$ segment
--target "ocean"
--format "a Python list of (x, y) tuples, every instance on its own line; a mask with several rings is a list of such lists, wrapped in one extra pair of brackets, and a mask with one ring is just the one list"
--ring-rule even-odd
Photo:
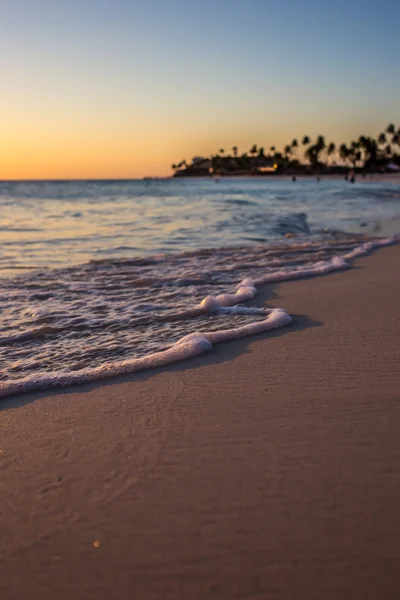
[(215, 343), (291, 324), (291, 316), (281, 307), (258, 308), (251, 302), (262, 284), (312, 276), (350, 268), (353, 259), (379, 246), (397, 242), (396, 230), (400, 215), (400, 184), (362, 180), (353, 185), (341, 180), (282, 180), (266, 178), (226, 178), (218, 180), (159, 179), (143, 181), (0, 182), (0, 396), (96, 380), (181, 360), (210, 350)]

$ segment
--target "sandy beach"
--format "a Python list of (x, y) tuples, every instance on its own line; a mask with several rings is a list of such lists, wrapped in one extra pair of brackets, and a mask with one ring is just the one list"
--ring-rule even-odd
[(396, 599), (400, 597), (399, 563), (400, 557), (399, 402), (400, 392), (400, 247), (388, 247), (355, 262), (352, 270), (310, 280), (266, 286), (255, 304), (282, 307), (295, 317), (295, 324), (271, 333), (219, 345), (209, 355), (115, 381), (70, 388), (59, 392), (30, 394), (0, 402), (1, 529), (0, 542), (0, 597), (4, 600), (36, 599), (241, 600), (285, 599), (316, 600)]

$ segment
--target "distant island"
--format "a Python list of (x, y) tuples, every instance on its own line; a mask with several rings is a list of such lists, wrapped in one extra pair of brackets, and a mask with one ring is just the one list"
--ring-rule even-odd
[(319, 135), (314, 142), (306, 134), (302, 139), (300, 144), (296, 138), (281, 151), (272, 145), (267, 153), (264, 147), (258, 147), (255, 143), (247, 153), (239, 154), (238, 146), (233, 146), (229, 154), (222, 148), (214, 155), (206, 157), (198, 156), (193, 158), (189, 164), (186, 160), (171, 165), (175, 177), (241, 175), (264, 175), (285, 174), (289, 175), (326, 174), (340, 174), (347, 173), (350, 168), (357, 172), (374, 173), (400, 170), (400, 127), (396, 129), (395, 124), (389, 124), (384, 131), (378, 135), (376, 139), (368, 136), (360, 135), (358, 139), (347, 145), (343, 143), (337, 146), (334, 142), (327, 143), (324, 136)]

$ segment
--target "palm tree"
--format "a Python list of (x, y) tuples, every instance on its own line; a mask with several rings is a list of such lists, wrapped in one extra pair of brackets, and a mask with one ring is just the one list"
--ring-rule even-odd
[(326, 149), (326, 153), (328, 157), (329, 157), (335, 153), (336, 149), (336, 145), (334, 142), (330, 142)]
[(304, 149), (303, 151), (304, 153), (304, 157), (309, 159), (311, 163), (311, 160), (307, 152), (306, 147), (307, 146), (311, 144), (311, 140), (309, 136), (305, 135), (302, 139), (302, 142), (301, 142)]
[(294, 155), (295, 160), (297, 160), (297, 155), (296, 150), (298, 147), (298, 143), (297, 139), (293, 139), (291, 143), (291, 154)]
[(384, 133), (380, 133), (378, 137), (378, 144), (381, 145), (385, 145), (387, 141), (386, 134)]
[(392, 123), (388, 125), (386, 129), (386, 133), (390, 134), (392, 135), (396, 133), (395, 127)]
[(292, 148), (290, 144), (289, 144), (284, 147), (284, 155), (287, 160), (292, 153)]
[(400, 127), (395, 134), (392, 137), (391, 143), (396, 146), (400, 147)]
[(354, 151), (353, 158), (353, 164), (354, 168), (356, 167), (356, 163), (360, 161), (362, 156), (362, 154), (360, 150), (359, 150), (355, 152)]
[(357, 162), (361, 161), (362, 153), (360, 149), (360, 142), (358, 141), (352, 141), (349, 148), (347, 150), (347, 158), (353, 165), (354, 170), (356, 167)]
[(314, 145), (310, 146), (306, 151), (305, 155), (309, 158), (310, 162), (315, 166), (319, 163), (319, 156), (321, 152), (325, 149), (326, 145), (324, 137), (320, 135), (317, 139)]
[[(300, 142), (295, 137), (291, 143), (286, 145), (282, 153), (276, 151), (276, 146), (271, 146), (269, 156), (276, 161), (294, 165), (299, 163), (297, 155), (300, 144), (303, 146), (304, 157), (315, 167), (319, 167), (323, 164), (337, 164), (329, 158), (337, 153), (344, 163), (352, 163), (355, 168), (362, 159), (365, 167), (371, 167), (375, 168), (385, 164), (390, 159), (400, 164), (400, 127), (396, 128), (394, 124), (390, 123), (383, 132), (375, 138), (364, 135), (360, 135), (357, 141), (352, 141), (349, 145), (341, 144), (338, 148), (334, 142), (326, 143), (324, 136), (319, 135), (313, 144), (309, 136), (305, 135)], [(238, 146), (232, 146), (232, 151), (229, 155), (231, 168), (247, 169), (250, 173), (260, 163), (260, 159), (265, 157), (265, 149), (254, 144), (248, 152), (238, 156)], [(225, 151), (222, 147), (215, 156), (211, 156), (212, 163), (214, 170), (219, 171), (225, 161), (221, 158)], [(180, 162), (171, 164), (171, 169), (176, 172), (184, 167), (189, 167), (185, 159)], [(236, 160), (232, 160), (233, 153)]]
[(255, 156), (258, 152), (257, 146), (255, 143), (251, 148), (249, 152), (252, 156)]
[(327, 148), (327, 154), (330, 156), (335, 153), (336, 149), (336, 144), (334, 142), (330, 142)]
[(364, 152), (364, 166), (369, 166), (374, 164), (377, 162), (378, 148), (378, 144), (376, 140), (370, 137), (360, 136), (357, 146), (358, 149), (362, 149)]
[(347, 147), (345, 143), (342, 143), (339, 148), (339, 154), (341, 158), (343, 161), (347, 161), (349, 159), (350, 151), (348, 147)]
[(309, 145), (305, 151), (304, 154), (305, 157), (310, 163), (311, 164), (315, 166), (318, 161), (317, 159), (316, 150), (316, 146), (314, 145)]

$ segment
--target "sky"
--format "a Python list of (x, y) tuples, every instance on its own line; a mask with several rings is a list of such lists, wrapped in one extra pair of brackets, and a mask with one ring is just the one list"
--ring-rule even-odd
[(325, 135), (328, 141), (347, 142), (361, 134), (376, 135), (391, 121), (400, 126), (400, 104), (398, 0), (91, 0), (0, 0), (0, 110), (2, 126), (0, 136), (0, 179), (128, 178), (169, 175), (171, 163), (237, 146), (242, 153), (253, 145), (282, 147), (296, 137)]

